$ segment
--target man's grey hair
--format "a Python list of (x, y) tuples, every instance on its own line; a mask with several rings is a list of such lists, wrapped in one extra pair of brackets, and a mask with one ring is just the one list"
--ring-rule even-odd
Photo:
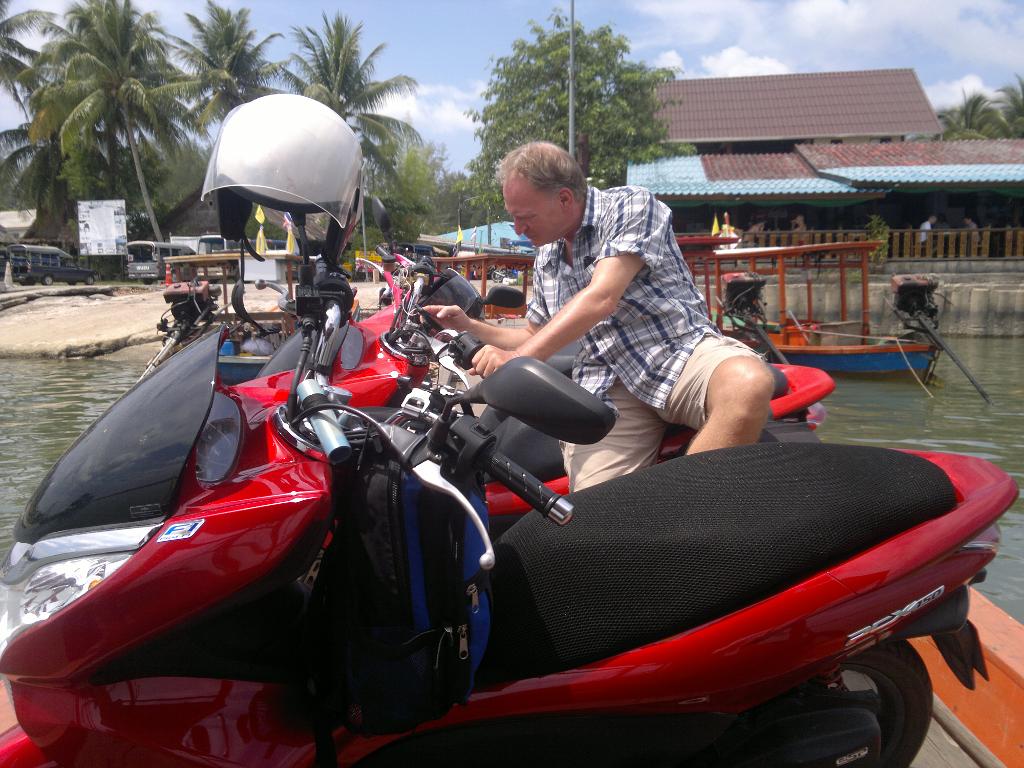
[(560, 189), (567, 188), (572, 192), (577, 201), (585, 200), (587, 192), (587, 181), (579, 164), (563, 148), (548, 142), (532, 142), (520, 146), (509, 152), (499, 164), (497, 176), (499, 184), (503, 185), (510, 176), (519, 175), (538, 189), (550, 192), (556, 192)]

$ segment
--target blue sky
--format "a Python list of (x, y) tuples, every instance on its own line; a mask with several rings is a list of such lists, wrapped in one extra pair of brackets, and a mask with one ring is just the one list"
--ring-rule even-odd
[[(575, 16), (588, 30), (606, 24), (631, 41), (632, 58), (652, 65), (675, 67), (682, 78), (905, 67), (914, 68), (936, 109), (959, 102), (962, 90), (991, 93), (1024, 71), (1024, 0), (576, 0)], [(225, 0), (221, 5), (250, 7), (254, 25), (261, 35), (282, 31), (286, 38), (274, 42), (272, 55), (283, 59), (295, 49), (289, 33), (293, 26), (321, 26), (321, 13), (341, 12), (364, 24), (364, 55), (380, 42), (386, 45), (376, 73), (379, 79), (405, 73), (420, 83), (416, 95), (387, 106), (387, 112), (410, 121), (426, 140), (446, 145), (451, 169), (460, 169), (477, 153), (472, 121), (464, 114), (467, 109), (479, 108), (493, 59), (508, 54), (514, 39), (529, 37), (528, 20), (545, 23), (556, 7), (568, 14), (569, 0), (387, 0), (326, 4), (304, 0), (252, 0), (247, 3)], [(140, 9), (156, 11), (168, 32), (188, 38), (185, 11), (202, 17), (206, 0), (135, 0)], [(13, 0), (10, 13), (35, 8), (59, 12), (68, 6), (66, 0)], [(0, 97), (0, 130), (20, 123), (20, 113), (9, 99)]]

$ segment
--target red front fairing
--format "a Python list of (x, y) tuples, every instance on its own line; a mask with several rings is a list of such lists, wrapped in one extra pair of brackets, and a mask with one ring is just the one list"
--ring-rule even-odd
[[(184, 547), (147, 544), (133, 561), (81, 602), (91, 615), (64, 614), (34, 631), (50, 629), (46, 642), (32, 642), (42, 661), (19, 657), (18, 667), (48, 678), (35, 684), (24, 673), (12, 683), (17, 714), (27, 733), (52, 760), (117, 767), (138, 765), (273, 766), (310, 765), (313, 754), (309, 725), (300, 701), (279, 685), (189, 678), (147, 678), (94, 687), (80, 673), (72, 683), (53, 689), (54, 672), (71, 675), (92, 669), (112, 651), (132, 646), (135, 635), (152, 633), (229, 596), (272, 566), (275, 553), (284, 552), (306, 516), (322, 514), (323, 497), (299, 486), (327, 482), (314, 463), (295, 455), (288, 474), (271, 470), (257, 482), (268, 494), (266, 503), (242, 515), (248, 524), (232, 525), (229, 511), (242, 501), (225, 494), (183, 514), (205, 514), (208, 520), (183, 558)], [(467, 706), (454, 708), (444, 719), (420, 727), (420, 732), (511, 716), (574, 713), (740, 712), (785, 691), (859, 648), (846, 646), (848, 635), (941, 586), (950, 591), (964, 583), (994, 556), (992, 547), (959, 548), (970, 540), (994, 538), (987, 530), (1017, 495), (1015, 484), (1003, 472), (982, 460), (954, 455), (921, 453), (948, 473), (961, 501), (956, 510), (903, 533), (854, 558), (804, 580), (770, 598), (692, 630), (576, 670), (501, 685), (475, 693)], [(337, 733), (342, 763), (348, 764), (392, 741), (396, 737), (367, 738)], [(124, 594), (115, 606), (103, 606), (99, 596), (116, 582)], [(0, 763), (27, 748), (14, 742), (0, 742)], [(285, 502), (280, 494), (294, 492), (294, 500)]]
[[(427, 372), (427, 367), (411, 365), (406, 359), (390, 354), (381, 346), (380, 335), (389, 328), (390, 317), (384, 312), (379, 312), (363, 322), (350, 324), (348, 332), (359, 334), (362, 342), (362, 354), (358, 365), (347, 369), (342, 367), (342, 355), (337, 356), (330, 378), (332, 384), (349, 390), (352, 394), (350, 404), (354, 407), (382, 406), (392, 404), (398, 391), (400, 377), (408, 377), (412, 386), (418, 386), (423, 380)], [(235, 391), (256, 402), (266, 406), (283, 404), (287, 399), (293, 373), (289, 371), (245, 382), (235, 387)]]

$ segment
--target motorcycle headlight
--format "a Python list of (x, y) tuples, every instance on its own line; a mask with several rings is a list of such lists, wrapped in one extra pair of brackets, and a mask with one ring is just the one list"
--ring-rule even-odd
[(29, 626), (48, 619), (104, 581), (120, 568), (159, 526), (146, 526), (58, 536), (41, 540), (34, 545), (17, 543), (11, 548), (0, 574), (0, 656), (15, 636)]
[(196, 476), (201, 482), (215, 484), (225, 479), (234, 467), (241, 441), (241, 418), (238, 407), (232, 399), (218, 391), (214, 396), (210, 413), (197, 441), (196, 452)]

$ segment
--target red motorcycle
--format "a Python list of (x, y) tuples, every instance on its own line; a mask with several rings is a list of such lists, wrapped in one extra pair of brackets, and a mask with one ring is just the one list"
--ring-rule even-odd
[[(931, 704), (929, 676), (906, 638), (932, 635), (966, 685), (983, 666), (974, 628), (966, 621), (968, 584), (979, 579), (998, 548), (996, 521), (1017, 495), (1013, 480), (987, 461), (962, 456), (804, 443), (773, 442), (679, 458), (564, 498), (503, 455), (468, 404), (484, 403), (558, 440), (596, 440), (612, 423), (602, 404), (549, 366), (520, 358), (468, 390), (417, 387), (433, 360), (464, 356), (473, 344), (462, 337), (431, 337), (416, 325), (419, 293), (458, 304), (464, 288), (452, 276), (436, 286), (425, 272), (413, 288), (403, 317), (346, 323), (343, 291), (325, 291), (328, 317), (301, 345), (297, 367), (229, 388), (216, 377), (217, 333), (187, 347), (121, 398), (58, 460), (19, 520), (2, 572), (0, 671), (7, 680), (20, 726), (0, 737), (0, 764), (7, 766), (270, 766), (563, 762), (609, 765), (774, 766), (909, 766), (927, 731)], [(477, 530), (494, 609), (489, 641), (469, 700), (402, 732), (360, 733), (352, 707), (324, 708), (309, 691), (310, 665), (352, 666), (310, 627), (311, 607), (329, 601), (347, 571), (346, 520), (388, 505), (357, 480), (372, 452), (391, 457)], [(484, 473), (504, 485), (540, 515), (526, 515), (492, 544), (478, 507), (451, 478)], [(152, 402), (161, 402), (166, 418), (152, 420)]]
[[(599, 441), (613, 423), (611, 410), (549, 365), (519, 357), (472, 387), (440, 384), (472, 355), (473, 340), (430, 328), (418, 310), (425, 300), (479, 309), (481, 298), (460, 276), (414, 266), (395, 312), (352, 323), (353, 293), (336, 261), (358, 222), (362, 199), (360, 142), (338, 114), (311, 99), (278, 93), (239, 106), (224, 119), (208, 168), (203, 197), (216, 195), (222, 235), (242, 240), (254, 202), (286, 210), (294, 219), (302, 258), (294, 305), (299, 330), (255, 380), (227, 387), (216, 372), (223, 331), (200, 339), (166, 361), (109, 408), (52, 467), (14, 527), (12, 546), (0, 568), (0, 665), (19, 725), (0, 736), (0, 764), (14, 768), (53, 766), (255, 766), (582, 763), (598, 766), (908, 766), (925, 737), (932, 703), (928, 675), (906, 638), (931, 635), (966, 686), (984, 668), (975, 631), (967, 620), (968, 589), (996, 554), (999, 517), (1018, 493), (1009, 476), (982, 459), (783, 440), (677, 458), (564, 497), (513, 460), (473, 406), (484, 405), (556, 441)], [(492, 542), (482, 481), (500, 482), (532, 510)], [(325, 239), (315, 247), (305, 237), (306, 214), (327, 214)], [(791, 412), (806, 437), (806, 411), (831, 385)], [(786, 396), (799, 401), (798, 371), (787, 371)]]

